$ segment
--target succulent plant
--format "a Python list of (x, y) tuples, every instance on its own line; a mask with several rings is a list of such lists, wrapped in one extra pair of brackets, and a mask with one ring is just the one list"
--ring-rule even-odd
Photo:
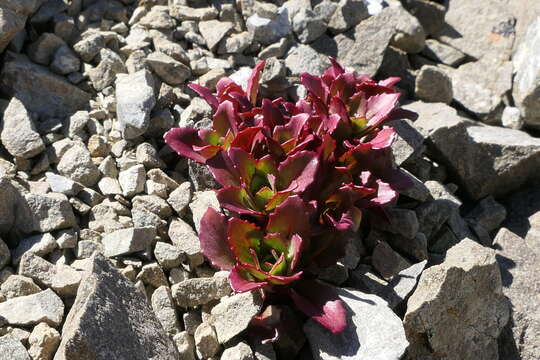
[(321, 77), (303, 73), (300, 80), (307, 90), (307, 97), (293, 104), (281, 98), (258, 102), (258, 83), (264, 68), (264, 60), (254, 68), (245, 90), (228, 78), (221, 79), (216, 86), (216, 96), (207, 88), (194, 84), (189, 85), (208, 102), (214, 111), (212, 129), (175, 128), (164, 135), (167, 144), (180, 155), (205, 164), (221, 187), (216, 191), (222, 212), (209, 208), (201, 220), (199, 236), (203, 253), (214, 266), (230, 271), (229, 281), (234, 291), (241, 292), (262, 289), (269, 303), (283, 302), (292, 304), (334, 333), (342, 331), (346, 325), (345, 308), (330, 286), (316, 280), (319, 269), (335, 264), (344, 254), (348, 234), (359, 229), (364, 211), (384, 212), (383, 206), (395, 201), (400, 190), (410, 185), (408, 179), (394, 165), (391, 145), (395, 136), (394, 129), (383, 125), (391, 119), (414, 118), (415, 114), (396, 107), (400, 95), (392, 86), (400, 79), (392, 78), (379, 82), (344, 70), (335, 60)]

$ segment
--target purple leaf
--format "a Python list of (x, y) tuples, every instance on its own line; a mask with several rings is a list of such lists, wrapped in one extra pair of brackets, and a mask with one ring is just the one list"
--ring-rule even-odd
[(188, 86), (196, 92), (207, 101), (208, 104), (212, 107), (213, 111), (217, 110), (219, 104), (217, 98), (212, 94), (211, 90), (205, 87), (198, 84), (192, 83), (191, 82)]
[(265, 65), (265, 61), (263, 60), (258, 63), (253, 70), (248, 80), (246, 92), (248, 95), (249, 100), (254, 106), (256, 103), (258, 93), (260, 77)]
[(252, 291), (263, 287), (268, 284), (266, 281), (257, 282), (248, 280), (243, 276), (243, 272), (238, 265), (234, 266), (229, 275), (229, 280), (231, 287), (234, 291), (238, 293)]
[(183, 128), (175, 128), (170, 130), (164, 134), (164, 140), (167, 145), (181, 156), (189, 158), (200, 163), (205, 163), (207, 159), (193, 149), (194, 146), (204, 146), (198, 132), (198, 130), (190, 127), (185, 127)]
[(226, 235), (227, 231), (227, 222), (226, 217), (222, 215), (213, 208), (209, 207), (201, 219), (200, 223), (199, 240), (200, 238), (201, 248), (203, 253), (213, 265), (223, 270), (228, 270), (232, 268), (234, 264), (234, 258), (232, 253), (229, 248)]
[(243, 187), (230, 186), (230, 187), (223, 188), (217, 191), (217, 197), (220, 203), (221, 207), (229, 210), (234, 212), (238, 214), (242, 214), (255, 215), (261, 214), (256, 208), (254, 201)]
[(314, 180), (315, 174), (318, 168), (319, 160), (316, 152), (308, 151), (301, 151), (290, 156), (278, 166), (278, 170), (280, 190), (293, 190), (296, 192), (303, 192)]
[(346, 311), (343, 303), (339, 298), (333, 287), (324, 284), (315, 280), (305, 280), (299, 282), (291, 291), (291, 297), (297, 308), (312, 319), (318, 322), (332, 333), (334, 334), (342, 332), (345, 328), (347, 324), (346, 317)]
[[(290, 238), (293, 234), (297, 234), (305, 239), (309, 237), (310, 231), (310, 217), (312, 210), (309, 205), (299, 197), (295, 195), (296, 196), (290, 196), (270, 214), (266, 230), (270, 233), (277, 233), (281, 234), (286, 238)], [(290, 220), (294, 218), (294, 222)]]
[(213, 126), (219, 135), (225, 136), (230, 129), (234, 135), (238, 132), (237, 125), (239, 123), (239, 119), (232, 102), (227, 100), (221, 103), (220, 103), (213, 117)]

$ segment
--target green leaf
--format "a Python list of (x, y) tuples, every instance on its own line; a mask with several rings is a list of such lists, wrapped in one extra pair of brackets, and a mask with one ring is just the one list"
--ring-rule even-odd
[(263, 232), (255, 225), (247, 221), (236, 218), (231, 218), (228, 222), (228, 237), (227, 239), (231, 250), (239, 262), (249, 264), (256, 266), (257, 265), (250, 252), (250, 248), (259, 254), (261, 242), (263, 238)]

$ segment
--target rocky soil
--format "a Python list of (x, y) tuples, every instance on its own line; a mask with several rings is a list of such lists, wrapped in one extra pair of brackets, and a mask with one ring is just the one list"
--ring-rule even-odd
[[(171, 359), (247, 359), (478, 360), (540, 360), (540, 83), (540, 2), (529, 0), (311, 0), (272, 1), (229, 0), (0, 0), (0, 360)], [(205, 168), (179, 157), (163, 144), (162, 133), (175, 126), (207, 127), (213, 110), (185, 85), (192, 81), (212, 89), (224, 75), (244, 85), (254, 64), (266, 58), (262, 89), (263, 96), (295, 99), (304, 94), (297, 75), (305, 71), (320, 75), (329, 64), (329, 55), (348, 68), (378, 78), (401, 76), (402, 104), (420, 115), (417, 121), (398, 120), (390, 124), (400, 134), (394, 146), (396, 163), (408, 172), (416, 185), (402, 194), (395, 208), (389, 210), (389, 222), (368, 221), (351, 240), (346, 258), (320, 276), (341, 288), (340, 294), (349, 311), (348, 327), (343, 334), (332, 335), (312, 320), (305, 323), (306, 342), (296, 344), (298, 355), (280, 353), (270, 345), (248, 343), (246, 329), (251, 317), (261, 311), (262, 301), (255, 293), (233, 294), (225, 272), (215, 272), (202, 257), (198, 236), (199, 220), (209, 206), (220, 208), (212, 189), (217, 186)]]

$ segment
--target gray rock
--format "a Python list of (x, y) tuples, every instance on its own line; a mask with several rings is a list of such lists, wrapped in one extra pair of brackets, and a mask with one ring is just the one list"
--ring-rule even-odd
[(236, 345), (232, 347), (225, 349), (221, 356), (221, 360), (255, 360), (253, 352), (248, 344), (244, 342), (241, 342)]
[(28, 339), (28, 342), (30, 346), (29, 351), (28, 351), (32, 359), (51, 359), (53, 356), (60, 342), (60, 333), (45, 323), (40, 323), (33, 329)]
[(204, 261), (204, 257), (202, 256), (199, 238), (191, 226), (179, 218), (176, 218), (171, 221), (169, 228), (168, 234), (173, 244), (183, 252), (187, 257), (192, 266), (196, 266), (201, 265)]
[[(493, 2), (477, 1), (473, 2), (466, 0), (449, 1), (444, 19), (445, 21), (443, 29), (438, 34), (439, 40), (477, 59), (483, 58), (497, 60), (508, 60), (510, 56), (515, 36), (514, 26), (515, 20), (507, 6), (501, 2)], [(470, 16), (470, 14), (480, 14), (473, 23), (462, 22), (463, 18)]]
[(304, 326), (304, 331), (309, 342), (315, 360), (336, 360), (340, 359), (350, 360), (354, 359), (393, 360), (401, 359), (408, 345), (401, 320), (392, 311), (384, 300), (377, 296), (350, 289), (336, 288), (339, 298), (344, 302), (347, 315), (347, 326), (343, 332), (336, 334), (331, 334), (318, 323), (310, 318)]
[(173, 340), (179, 353), (180, 359), (185, 360), (196, 360), (195, 353), (195, 346), (194, 339), (185, 331), (177, 334), (173, 337)]
[[(454, 99), (464, 107), (476, 115), (483, 121), (490, 124), (499, 124), (502, 112), (504, 106), (503, 99), (506, 93), (510, 91), (512, 87), (512, 63), (508, 61), (496, 63), (485, 60), (484, 61), (474, 62), (463, 64), (457, 69), (447, 69), (447, 73), (451, 77)], [(485, 70), (487, 68), (491, 69), (488, 75)]]
[(229, 22), (224, 22), (216, 20), (210, 20), (208, 21), (203, 21), (198, 24), (199, 31), (205, 40), (207, 46), (210, 51), (214, 51), (221, 40), (231, 31), (233, 27), (233, 23)]
[(170, 85), (178, 85), (184, 83), (191, 75), (191, 71), (189, 67), (167, 55), (159, 52), (154, 52), (147, 56), (146, 61), (155, 73), (165, 82)]
[(16, 207), (21, 197), (18, 191), (13, 185), (8, 178), (1, 174), (0, 175), (0, 187), (3, 191), (0, 191), (0, 235), (7, 234), (11, 229), (14, 225), (16, 221)]
[[(326, 55), (319, 52), (310, 45), (301, 44), (290, 49), (285, 60), (285, 65), (291, 74), (292, 75), (298, 75), (304, 72), (307, 72), (311, 74), (320, 76), (331, 65)], [(318, 40), (324, 39), (326, 36), (322, 36)]]
[(182, 21), (186, 20), (190, 20), (201, 21), (214, 19), (218, 17), (219, 11), (214, 7), (207, 7), (193, 8), (186, 6), (184, 6), (185, 2), (177, 0), (173, 0), (169, 6), (170, 11), (170, 15), (177, 19)]
[[(153, 313), (143, 294), (136, 290), (132, 282), (123, 276), (101, 255), (93, 255), (91, 271), (85, 275), (81, 284), (73, 306), (67, 316), (63, 327), (61, 343), (54, 359), (59, 360), (78, 358), (85, 359), (108, 359), (112, 357), (118, 359), (177, 359), (178, 355), (173, 343), (167, 336), (160, 323)], [(114, 328), (108, 325), (115, 323)]]
[(171, 29), (175, 27), (176, 23), (174, 19), (168, 14), (168, 8), (165, 6), (153, 6), (147, 14), (139, 20), (138, 24), (139, 24), (148, 28), (157, 29)]
[(392, 145), (395, 163), (396, 165), (400, 166), (410, 158), (412, 158), (420, 152), (423, 148), (424, 138), (414, 127), (412, 121), (405, 119), (395, 120), (386, 123), (387, 125), (393, 128), (397, 134), (396, 139)]
[(373, 266), (382, 277), (386, 280), (390, 280), (396, 276), (402, 271), (412, 265), (404, 258), (396, 252), (385, 242), (380, 241), (374, 248), (371, 261)]
[(509, 303), (502, 293), (501, 275), (493, 250), (482, 247), (470, 239), (465, 239), (449, 250), (443, 263), (425, 270), (420, 278), (418, 286), (408, 301), (404, 324), (408, 339), (411, 344), (408, 350), (410, 355), (414, 358), (441, 356), (451, 359), (498, 359), (497, 338), (509, 319)]
[(61, 193), (68, 196), (73, 196), (79, 193), (83, 189), (82, 185), (66, 177), (58, 175), (54, 173), (50, 172), (46, 172), (46, 176), (47, 182), (51, 188), (51, 192)]
[(212, 207), (219, 212), (220, 210), (219, 202), (214, 191), (204, 191), (200, 192), (194, 192), (192, 202), (188, 205), (191, 211), (193, 216), (193, 221), (197, 234), (199, 231), (200, 221), (203, 216), (208, 208), (208, 207)]
[(394, 309), (406, 300), (416, 286), (419, 277), (425, 268), (427, 261), (425, 260), (403, 270), (389, 282), (387, 282), (373, 274), (370, 267), (365, 265), (359, 266), (355, 271), (351, 272), (351, 278), (350, 282), (353, 287), (359, 290), (367, 292), (378, 296), (387, 301), (390, 308)]
[(132, 166), (125, 170), (120, 172), (118, 178), (124, 197), (130, 198), (144, 191), (144, 187), (146, 179), (146, 173), (144, 165), (140, 164), (138, 165)]
[(466, 55), (460, 51), (450, 46), (440, 42), (434, 39), (427, 39), (422, 54), (423, 55), (433, 60), (444, 64), (449, 66), (456, 67), (462, 63), (466, 60)]
[(118, 230), (112, 233), (108, 234), (101, 240), (104, 248), (104, 255), (108, 257), (112, 257), (131, 254), (137, 252), (145, 250), (151, 243), (154, 239), (156, 232), (155, 228), (131, 228)]
[(31, 278), (25, 276), (19, 275), (10, 275), (0, 287), (0, 294), (6, 299), (10, 299), (22, 296), (32, 295), (40, 292), (41, 288), (37, 285), (34, 282)]
[(156, 263), (151, 263), (143, 266), (140, 271), (136, 278), (138, 280), (142, 281), (146, 285), (152, 286), (154, 288), (158, 288), (162, 286), (168, 286), (167, 280), (165, 274), (160, 266)]
[(471, 211), (467, 214), (466, 219), (474, 223), (482, 226), (486, 231), (490, 232), (496, 230), (501, 224), (505, 219), (507, 214), (506, 209), (491, 196), (488, 196), (480, 201)]
[(17, 217), (17, 227), (25, 233), (36, 231), (42, 233), (61, 229), (70, 228), (76, 226), (77, 222), (70, 204), (67, 197), (62, 194), (55, 193), (43, 194), (45, 195), (28, 193), (24, 195), (24, 207), (23, 214)]
[[(438, 152), (443, 163), (449, 167), (457, 176), (467, 193), (474, 199), (480, 199), (488, 195), (499, 196), (509, 193), (529, 181), (533, 181), (539, 177), (537, 170), (540, 159), (540, 141), (521, 131), (490, 126), (479, 126), (475, 123), (461, 118), (457, 115), (454, 109), (442, 104), (432, 104), (417, 102), (405, 107), (420, 114), (419, 118), (415, 123), (415, 127), (422, 133), (430, 138)], [(449, 138), (454, 140), (449, 142)]]
[(327, 26), (325, 22), (321, 18), (317, 16), (310, 10), (304, 8), (297, 12), (293, 19), (292, 26), (293, 24), (293, 30), (300, 42), (305, 44), (312, 42), (318, 38), (325, 33)]
[(9, 335), (4, 336), (0, 337), (0, 360), (31, 360), (31, 358), (23, 344), (19, 340), (14, 337)]
[(14, 37), (22, 30), (23, 30), (27, 19), (26, 15), (20, 13), (15, 9), (11, 9), (10, 6), (6, 7), (3, 3), (1, 8), (0, 6), (0, 27), (2, 30), (0, 34), (0, 53), (2, 53), (9, 44)]
[(404, 5), (410, 13), (418, 19), (425, 31), (426, 35), (437, 35), (443, 27), (446, 9), (442, 4), (428, 0), (405, 0)]
[(60, 174), (68, 178), (85, 186), (91, 187), (97, 183), (101, 175), (99, 170), (92, 160), (88, 149), (82, 144), (76, 144), (64, 153), (57, 165), (57, 169)]
[[(219, 45), (217, 50), (218, 54), (239, 54), (243, 52), (247, 48), (251, 45), (252, 41), (252, 35), (246, 31), (241, 33), (231, 35), (226, 37)], [(260, 53), (259, 56), (260, 59)]]
[(127, 73), (127, 69), (121, 57), (113, 51), (105, 48), (101, 49), (99, 57), (100, 61), (98, 65), (88, 71), (88, 75), (94, 87), (98, 91), (100, 91), (112, 84), (113, 84), (118, 73)]
[(416, 235), (419, 229), (419, 223), (415, 211), (413, 210), (397, 208), (390, 208), (385, 211), (388, 219), (374, 218), (372, 224), (374, 228), (383, 230), (394, 234), (398, 234), (410, 239), (413, 239)]
[(195, 332), (194, 336), (197, 356), (204, 359), (213, 357), (219, 350), (220, 348), (215, 331), (212, 326), (207, 323), (203, 323), (198, 326)]
[(391, 42), (391, 45), (408, 53), (418, 53), (424, 48), (426, 35), (422, 26), (416, 17), (413, 16), (403, 8), (399, 2), (392, 2), (387, 9), (390, 17), (391, 24), (394, 28), (395, 32)]
[[(47, 117), (63, 117), (82, 109), (86, 108), (90, 99), (90, 95), (86, 92), (73, 85), (64, 78), (57, 75), (51, 72), (46, 68), (31, 62), (24, 56), (8, 53), (6, 59), (0, 78), (0, 89), (9, 96), (14, 96), (21, 100), (29, 111), (34, 112)], [(67, 94), (71, 96), (64, 96)]]
[(212, 278), (197, 278), (187, 279), (179, 283), (172, 286), (172, 294), (177, 306), (185, 308), (192, 307), (209, 303), (210, 301), (219, 299), (231, 293), (231, 289), (229, 285), (227, 276), (217, 272)]
[(31, 60), (36, 63), (46, 66), (50, 64), (55, 53), (61, 46), (66, 45), (64, 41), (59, 37), (54, 34), (45, 32), (34, 42), (28, 45), (27, 50), (28, 55)]
[(32, 119), (29, 113), (22, 102), (14, 96), (4, 112), (3, 118), (0, 122), (0, 139), (3, 145), (10, 154), (15, 157), (25, 158), (30, 158), (39, 154), (45, 150), (45, 145), (36, 129)]
[(239, 334), (247, 328), (253, 317), (259, 313), (262, 308), (263, 301), (258, 292), (252, 292), (242, 293), (221, 299), (220, 303), (213, 307), (211, 311), (210, 323), (215, 329), (219, 343), (224, 344), (235, 336)]
[(165, 269), (171, 269), (180, 266), (184, 257), (183, 252), (177, 247), (173, 245), (160, 241), (158, 241), (155, 246), (154, 251), (154, 256), (161, 267)]
[(105, 38), (102, 34), (98, 33), (92, 33), (85, 37), (75, 44), (73, 46), (74, 51), (81, 57), (84, 62), (91, 62), (95, 56), (99, 54), (100, 50), (104, 48), (106, 44)]
[(371, 17), (365, 20), (354, 28), (345, 33), (337, 35), (334, 39), (337, 50), (337, 60), (343, 66), (348, 66), (356, 69), (357, 73), (367, 74), (373, 77), (381, 65), (386, 49), (395, 33), (395, 30), (392, 24), (392, 12), (389, 8), (385, 8), (380, 14)]
[(157, 196), (153, 195), (136, 195), (132, 201), (133, 209), (144, 209), (153, 213), (157, 215), (161, 218), (169, 218), (172, 214), (172, 210), (168, 204), (165, 200)]
[(509, 128), (519, 130), (523, 127), (524, 123), (523, 119), (521, 115), (521, 111), (516, 107), (506, 106), (503, 111), (501, 118), (501, 122), (503, 126)]
[(499, 339), (499, 359), (513, 359), (534, 360), (540, 356), (540, 349), (538, 335), (540, 328), (540, 311), (538, 307), (540, 300), (540, 295), (537, 290), (540, 285), (539, 279), (533, 274), (538, 273), (540, 265), (539, 255), (535, 248), (534, 243), (524, 240), (506, 228), (502, 228), (497, 234), (494, 241), (497, 255), (497, 260), (501, 270), (504, 295), (510, 300), (512, 307), (511, 320)]
[(19, 268), (19, 274), (31, 278), (40, 286), (53, 289), (60, 297), (74, 297), (77, 293), (78, 288), (82, 277), (81, 272), (79, 272), (69, 266), (60, 264), (59, 265), (55, 265), (45, 260), (38, 256), (31, 253), (27, 253), (22, 256)]
[(265, 46), (276, 42), (282, 38), (287, 36), (291, 31), (288, 12), (287, 8), (281, 8), (277, 14), (273, 19), (259, 16), (259, 14), (252, 14), (246, 21), (246, 26), (248, 30), (253, 36), (254, 40), (258, 41)]
[(369, 17), (368, 9), (366, 3), (361, 0), (340, 0), (328, 23), (328, 28), (332, 34), (336, 34), (344, 32), (355, 26)]
[(449, 104), (453, 99), (452, 80), (447, 76), (445, 72), (440, 69), (436, 66), (424, 65), (418, 72), (415, 82), (415, 95), (421, 100), (428, 102), (439, 102)]
[(64, 313), (64, 305), (62, 300), (50, 289), (35, 294), (14, 298), (0, 303), (0, 318), (3, 318), (9, 325), (18, 326), (31, 326), (39, 323), (44, 322), (51, 326), (56, 327), (60, 325), (62, 321)]
[(11, 258), (11, 254), (9, 249), (3, 240), (0, 237), (0, 270), (2, 269), (10, 262)]
[(170, 288), (166, 286), (161, 286), (156, 289), (152, 294), (151, 301), (152, 308), (156, 316), (167, 333), (172, 336), (180, 332), (180, 327), (177, 316), (174, 303), (172, 297)]
[(131, 139), (139, 136), (145, 133), (149, 126), (150, 117), (150, 113), (156, 102), (156, 97), (154, 91), (154, 82), (151, 73), (145, 70), (142, 70), (135, 73), (118, 77), (116, 81), (117, 114), (119, 125), (125, 139)]
[(13, 264), (17, 265), (24, 253), (28, 253), (35, 254), (38, 256), (43, 257), (49, 254), (58, 247), (55, 238), (49, 233), (43, 233), (45, 234), (40, 234), (21, 239), (17, 246), (13, 251), (12, 256), (12, 260)]
[(177, 214), (182, 215), (189, 204), (191, 200), (192, 194), (191, 183), (188, 181), (182, 183), (174, 190), (169, 194), (167, 201), (176, 212)]
[(261, 60), (270, 58), (271, 57), (282, 58), (286, 53), (288, 45), (288, 42), (286, 38), (282, 38), (277, 42), (273, 44), (269, 45), (260, 51), (259, 55), (258, 55)]
[(537, 101), (540, 95), (540, 51), (538, 50), (540, 46), (540, 19), (536, 17), (536, 20), (529, 25), (526, 35), (519, 45), (518, 49), (512, 59), (514, 75), (513, 86), (513, 96), (515, 101), (523, 116), (526, 125), (536, 128), (540, 128), (540, 106)]

